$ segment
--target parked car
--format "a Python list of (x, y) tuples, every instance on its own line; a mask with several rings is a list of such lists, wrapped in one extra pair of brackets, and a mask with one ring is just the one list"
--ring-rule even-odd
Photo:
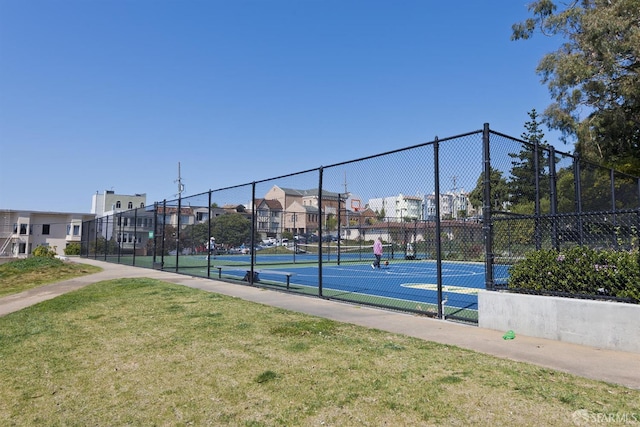
[(276, 239), (272, 237), (268, 237), (268, 238), (262, 240), (262, 243), (267, 246), (271, 246), (276, 244), (277, 242), (277, 240)]

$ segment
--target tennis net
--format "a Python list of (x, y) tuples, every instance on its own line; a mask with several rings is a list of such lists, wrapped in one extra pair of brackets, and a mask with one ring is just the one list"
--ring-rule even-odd
[[(324, 260), (338, 259), (338, 257), (342, 260), (347, 261), (374, 260), (372, 245), (350, 245), (328, 244), (322, 244), (322, 255)], [(305, 254), (311, 256), (319, 254), (320, 248), (317, 244), (298, 244), (296, 247), (296, 253), (301, 254)], [(392, 244), (383, 244), (383, 258), (387, 258), (391, 256), (392, 252)]]

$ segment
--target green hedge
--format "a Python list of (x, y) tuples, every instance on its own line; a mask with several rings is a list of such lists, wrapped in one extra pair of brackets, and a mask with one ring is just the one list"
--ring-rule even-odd
[(32, 256), (37, 257), (53, 258), (57, 255), (55, 248), (56, 247), (52, 248), (48, 246), (37, 246), (33, 251)]
[(580, 246), (561, 251), (551, 250), (541, 250), (528, 253), (524, 259), (511, 267), (508, 288), (532, 290), (544, 293), (545, 291), (567, 293), (579, 295), (605, 295), (614, 297), (631, 299), (636, 302), (640, 302), (640, 254), (639, 250), (627, 251), (595, 250), (587, 247)]
[(65, 255), (80, 255), (81, 250), (81, 246), (80, 243), (70, 243), (65, 247), (64, 251)]

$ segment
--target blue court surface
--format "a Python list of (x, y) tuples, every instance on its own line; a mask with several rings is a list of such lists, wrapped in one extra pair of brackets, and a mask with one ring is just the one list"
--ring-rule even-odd
[[(323, 260), (322, 273), (322, 282), (323, 292), (331, 292), (331, 296), (349, 299), (349, 294), (355, 294), (422, 303), (428, 305), (437, 304), (437, 263), (433, 260), (389, 260), (389, 265), (379, 268), (372, 269), (370, 256), (361, 260), (350, 257), (345, 258), (338, 266), (334, 255), (333, 259)], [(469, 310), (477, 310), (477, 294), (480, 289), (485, 289), (485, 263), (459, 262), (442, 261), (441, 270), (443, 298), (447, 307)], [(291, 287), (294, 291), (301, 287), (318, 288), (319, 278), (318, 264), (307, 264), (305, 257), (296, 256), (296, 264), (288, 254), (286, 259), (274, 254), (268, 262), (257, 256), (254, 271), (258, 272), (258, 277), (261, 282), (285, 283), (288, 273)], [(250, 256), (244, 259), (246, 269), (235, 263), (242, 260), (243, 256), (220, 256), (213, 260), (215, 267), (212, 271), (212, 275), (217, 274), (220, 266), (225, 277), (242, 279), (250, 264)], [(508, 266), (500, 265), (494, 267), (494, 283), (505, 283), (508, 276)], [(235, 261), (232, 266), (227, 263), (231, 260)]]

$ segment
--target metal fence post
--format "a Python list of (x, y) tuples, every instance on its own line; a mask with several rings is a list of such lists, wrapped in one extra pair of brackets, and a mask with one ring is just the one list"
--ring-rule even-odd
[(180, 243), (180, 239), (181, 217), (181, 194), (179, 194), (178, 197), (177, 220), (176, 233), (176, 259), (175, 272), (177, 273), (179, 270), (179, 263)]
[[(208, 195), (208, 230), (207, 253), (207, 277), (210, 278), (211, 268), (212, 246), (211, 237), (211, 229), (212, 211), (211, 207), (212, 203), (212, 192), (213, 191), (209, 190)], [(212, 251), (215, 256), (215, 244)]]
[(318, 234), (318, 294), (321, 298), (323, 295), (322, 270), (323, 260), (323, 256), (322, 245), (323, 241), (322, 224), (322, 199), (323, 177), (323, 169), (322, 165), (319, 169), (318, 197), (318, 211), (319, 215), (318, 217), (319, 221)]
[(166, 199), (164, 199), (163, 202), (163, 213), (162, 218), (163, 216), (162, 225), (162, 234), (161, 253), (161, 265), (164, 266), (165, 243), (166, 235)]
[(137, 212), (138, 208), (134, 209), (134, 229), (133, 248), (133, 252), (132, 265), (135, 266), (136, 259), (137, 239)]
[[(118, 226), (118, 235), (120, 238), (120, 242), (118, 242), (117, 257), (117, 263), (120, 264), (121, 262), (121, 256), (123, 240), (122, 226), (122, 213), (120, 212), (117, 214), (118, 218), (117, 222)], [(115, 217), (114, 220), (115, 222)]]
[(252, 207), (251, 212), (251, 220), (250, 257), (250, 278), (249, 282), (253, 284), (254, 280), (255, 262), (255, 248), (256, 244), (255, 240), (256, 222), (256, 208), (255, 204), (256, 198), (256, 185), (255, 180), (252, 184), (252, 198), (251, 203)]
[[(338, 192), (338, 197), (337, 220), (337, 265), (340, 265), (341, 261), (341, 249), (340, 251), (341, 243), (341, 208), (342, 194)], [(295, 260), (295, 245), (294, 247), (294, 262)], [(345, 210), (346, 208), (346, 202), (345, 204)], [(295, 235), (294, 237), (294, 243), (295, 241)]]
[(558, 234), (557, 200), (556, 178), (555, 159), (555, 149), (552, 145), (549, 149), (549, 174), (550, 196), (550, 212), (552, 219), (552, 247), (557, 250), (559, 249)]
[(108, 253), (109, 247), (107, 238), (106, 238), (108, 231), (109, 216), (108, 215), (102, 218), (101, 219), (101, 230), (100, 234), (102, 239), (103, 239), (104, 245), (104, 260), (107, 261), (108, 257)]
[(584, 240), (584, 236), (582, 218), (581, 180), (581, 176), (580, 161), (579, 153), (576, 153), (573, 159), (574, 171), (574, 185), (575, 201), (574, 199), (575, 210), (578, 214), (578, 226), (579, 244), (583, 245)]
[(154, 207), (153, 228), (153, 250), (152, 265), (155, 266), (157, 258), (157, 223), (158, 217), (157, 213), (158, 207), (158, 203), (154, 201)]
[(613, 213), (613, 244), (615, 249), (618, 250), (617, 221), (617, 216), (615, 212), (616, 211), (615, 180), (615, 173), (614, 169), (610, 169), (610, 176), (611, 198), (611, 209)]
[[(540, 149), (538, 137), (534, 139), (534, 169), (535, 199), (534, 203), (535, 207), (535, 214), (538, 218), (540, 215), (540, 183), (541, 167), (539, 159), (540, 153)], [(552, 161), (551, 156), (549, 156), (549, 165)]]
[(435, 219), (435, 242), (436, 260), (437, 296), (437, 314), (438, 318), (443, 319), (445, 315), (443, 308), (442, 275), (441, 239), (440, 197), (439, 166), (439, 143), (437, 135), (434, 140), (434, 175)]
[(491, 213), (491, 188), (490, 179), (491, 173), (490, 150), (490, 133), (489, 124), (485, 123), (483, 129), (483, 151), (484, 173), (483, 222), (483, 228), (485, 243), (485, 286), (487, 290), (494, 290), (493, 265), (494, 258), (492, 233), (493, 233)]
[(101, 223), (102, 219), (96, 219), (95, 228), (94, 238), (95, 246), (94, 255), (94, 259), (98, 260), (97, 259), (98, 251), (98, 240), (99, 226), (98, 228), (99, 222), (98, 224), (99, 220)]

